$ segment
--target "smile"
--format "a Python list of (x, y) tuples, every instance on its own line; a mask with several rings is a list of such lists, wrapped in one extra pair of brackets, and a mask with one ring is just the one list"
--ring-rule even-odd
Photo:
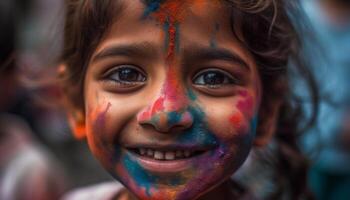
[(197, 150), (199, 151), (187, 150), (171, 150), (165, 151), (157, 150), (149, 148), (138, 148), (136, 149), (130, 149), (135, 153), (139, 155), (139, 156), (146, 157), (157, 160), (175, 160), (189, 158), (195, 156), (196, 156), (205, 152), (203, 149), (203, 151)]
[(196, 164), (199, 159), (207, 157), (209, 158), (212, 151), (213, 153), (213, 148), (202, 148), (197, 150), (185, 148), (169, 149), (150, 148), (146, 148), (142, 147), (143, 148), (127, 148), (125, 149), (127, 153), (136, 159), (141, 166), (149, 171), (161, 173), (172, 173), (181, 171), (186, 169)]

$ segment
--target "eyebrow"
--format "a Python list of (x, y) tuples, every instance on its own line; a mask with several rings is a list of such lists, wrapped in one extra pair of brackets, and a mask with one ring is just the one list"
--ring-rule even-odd
[(221, 60), (228, 61), (237, 64), (241, 66), (247, 70), (251, 70), (247, 62), (236, 53), (227, 49), (223, 48), (209, 48), (205, 46), (199, 46), (195, 45), (197, 46), (192, 46), (185, 50), (184, 53), (186, 60), (200, 60), (204, 61)]
[(103, 49), (99, 52), (92, 58), (92, 62), (96, 62), (103, 59), (116, 56), (135, 57), (144, 58), (148, 58), (153, 57), (157, 54), (157, 50), (155, 46), (148, 42), (141, 42), (139, 43), (125, 44), (117, 45), (113, 45), (109, 47), (107, 47)]

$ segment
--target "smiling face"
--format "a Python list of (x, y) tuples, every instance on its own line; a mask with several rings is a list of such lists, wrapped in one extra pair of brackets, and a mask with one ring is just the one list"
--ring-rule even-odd
[(252, 145), (254, 139), (261, 94), (259, 74), (251, 56), (233, 36), (230, 23), (230, 13), (221, 1), (204, 0), (170, 1), (135, 1), (123, 1), (124, 8), (95, 51), (89, 63), (86, 73), (84, 85), (85, 115), (84, 125), (86, 129), (86, 135), (90, 148), (106, 169), (140, 199), (194, 199), (226, 180), (244, 161)]

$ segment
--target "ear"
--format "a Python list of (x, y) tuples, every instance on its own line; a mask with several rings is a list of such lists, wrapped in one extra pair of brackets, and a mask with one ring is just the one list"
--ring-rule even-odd
[(79, 140), (85, 139), (86, 135), (85, 116), (83, 109), (82, 109), (77, 100), (76, 95), (79, 94), (79, 88), (75, 86), (69, 86), (71, 85), (66, 83), (68, 82), (67, 78), (67, 73), (66, 66), (65, 64), (61, 64), (58, 69), (58, 74), (60, 81), (60, 85), (62, 92), (62, 99), (63, 105), (66, 111), (67, 115), (68, 122), (70, 126), (72, 132), (75, 138)]
[(68, 111), (67, 116), (68, 114), (68, 121), (71, 128), (73, 134), (76, 139), (81, 140), (86, 138), (86, 129), (84, 116), (83, 112), (77, 110), (75, 111)]
[(262, 104), (259, 111), (258, 118), (259, 120), (255, 139), (254, 140), (254, 145), (257, 147), (263, 147), (269, 143), (274, 135), (276, 130), (281, 104), (281, 100), (276, 98), (274, 99), (265, 100)]

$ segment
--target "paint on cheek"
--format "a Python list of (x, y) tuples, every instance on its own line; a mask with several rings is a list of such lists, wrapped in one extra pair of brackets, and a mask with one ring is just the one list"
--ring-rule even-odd
[(235, 127), (233, 128), (240, 129), (241, 129), (244, 122), (244, 120), (242, 114), (237, 112), (238, 113), (236, 113), (231, 116), (230, 115), (229, 122)]
[(89, 117), (92, 121), (92, 131), (86, 131), (91, 134), (93, 135), (91, 136), (95, 138), (95, 141), (98, 137), (99, 138), (103, 141), (98, 135), (105, 132), (105, 127), (107, 116), (107, 114), (112, 105), (109, 102), (105, 108), (98, 108), (94, 111), (89, 114), (90, 115)]
[(88, 111), (89, 119), (90, 119), (92, 123), (91, 127), (88, 128), (87, 133), (88, 133), (87, 137), (90, 149), (94, 154), (107, 169), (112, 168), (115, 158), (113, 158), (114, 156), (114, 151), (115, 151), (114, 147), (111, 143), (106, 129), (106, 121), (108, 116), (108, 112), (112, 106), (110, 102), (105, 106), (99, 107), (94, 110), (95, 111), (89, 112)]
[(237, 108), (243, 113), (249, 117), (252, 117), (254, 113), (254, 101), (252, 96), (247, 93), (249, 92), (245, 91), (239, 91), (239, 95), (240, 95), (244, 98), (237, 103)]
[(236, 105), (236, 106), (239, 111), (240, 112), (236, 112), (229, 117), (229, 121), (234, 127), (234, 128), (242, 131), (247, 130), (249, 124), (246, 124), (245, 122), (245, 118), (251, 119), (249, 118), (251, 118), (255, 119), (254, 114), (254, 101), (252, 96), (250, 96), (248, 92), (244, 90), (242, 90), (237, 93), (244, 99), (240, 99)]
[(204, 121), (205, 117), (205, 113), (199, 108), (195, 107), (189, 107), (188, 110), (191, 115), (193, 118), (193, 126), (182, 134), (178, 136), (177, 141), (177, 142), (190, 146), (196, 144), (200, 144), (206, 146), (206, 145), (213, 146), (217, 146), (218, 142), (217, 138), (213, 134), (209, 132), (208, 123)]
[(94, 127), (96, 127), (95, 131), (93, 132), (97, 133), (99, 131), (103, 130), (106, 122), (106, 119), (107, 113), (111, 106), (111, 103), (108, 103), (106, 107), (102, 112), (98, 114), (97, 118), (96, 118)]

